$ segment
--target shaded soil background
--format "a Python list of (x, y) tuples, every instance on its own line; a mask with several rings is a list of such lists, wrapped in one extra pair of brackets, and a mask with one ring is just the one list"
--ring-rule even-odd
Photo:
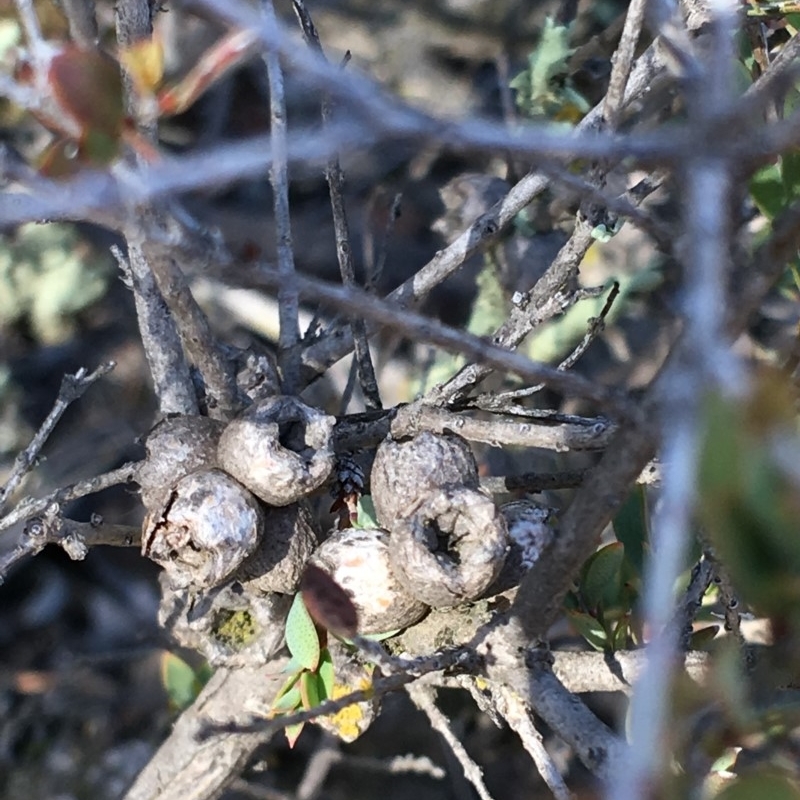
[[(0, 798), (118, 798), (164, 737), (174, 716), (160, 680), (161, 656), (170, 643), (156, 624), (157, 568), (136, 553), (96, 547), (83, 562), (72, 562), (59, 550), (52, 548), (18, 566), (0, 588)], [(112, 359), (118, 367), (71, 407), (44, 450), (45, 459), (27, 480), (25, 494), (40, 494), (144, 456), (140, 440), (153, 423), (156, 408), (137, 332), (133, 302), (107, 251), (114, 238), (106, 232), (80, 226), (71, 247), (102, 263), (103, 293), (95, 302), (59, 320), (59, 330), (41, 333), (25, 313), (0, 329), (0, 479), (52, 406), (62, 375)], [(558, 10), (557, 4), (483, 0), (376, 2), (342, 0), (309, 5), (331, 61), (352, 52), (352, 69), (363, 70), (403, 97), (442, 116), (503, 115), (502, 86), (522, 68), (547, 14)], [(390, 289), (416, 271), (456, 231), (501, 195), (508, 169), (502, 154), (490, 159), (390, 142), (345, 160), (347, 203), (359, 271), (380, 246), (394, 196), (402, 192), (402, 212), (388, 241), (381, 289)], [(359, 742), (343, 746), (319, 797), (462, 798), (474, 794), (426, 721), (403, 697), (388, 697), (381, 717)], [(268, 129), (266, 80), (260, 60), (224, 80), (185, 115), (162, 128), (163, 145), (180, 151)], [(443, 695), (443, 704), (468, 750), (485, 770), (487, 785), (498, 799), (549, 796), (513, 734), (497, 728), (460, 695)], [(207, 225), (218, 226), (243, 261), (255, 254), (273, 255), (270, 187), (265, 180), (242, 184), (224, 193), (186, 197), (186, 206)], [(595, 343), (580, 366), (585, 373), (634, 387), (650, 378), (647, 353), (659, 354), (652, 315), (660, 310), (632, 294), (618, 323)], [(292, 220), (298, 269), (331, 280), (338, 277), (327, 189), (318, 169), (293, 171)], [(281, 736), (264, 748), (226, 798), (311, 796), (296, 792), (314, 753), (332, 744), (310, 728), (290, 752)], [(229, 293), (216, 276), (194, 275), (195, 288), (219, 334), (234, 344), (268, 346), (276, 312), (254, 293)], [(531, 213), (540, 222), (537, 235), (525, 243), (509, 240), (507, 247), (521, 247), (509, 285), (529, 286), (566, 238), (570, 209), (550, 195)], [(410, 398), (427, 351), (383, 334), (376, 342), (386, 405)], [(587, 259), (583, 278), (593, 286), (620, 272), (641, 270), (654, 256), (638, 235), (626, 232)], [(169, 7), (159, 20), (173, 56), (168, 68), (179, 75), (220, 32)], [(462, 325), (469, 314), (479, 259), (434, 292), (425, 311)], [(96, 512), (117, 523), (138, 524), (143, 510), (134, 491), (117, 488), (72, 504), (67, 515), (84, 521)], [(580, 3), (574, 39), (579, 44), (607, 27), (625, 8), (623, 1)], [(354, 757), (384, 759), (408, 753), (425, 754), (448, 771), (446, 778), (396, 774)], [(290, 125), (303, 126), (318, 119), (318, 97), (291, 74), (286, 77)], [(308, 391), (314, 402), (337, 414), (349, 364), (343, 363)], [(609, 64), (600, 56), (575, 67), (575, 77), (592, 103), (602, 96)], [(488, 470), (524, 471), (519, 453), (482, 452)], [(40, 134), (4, 125), (5, 143), (25, 153)], [(575, 785), (580, 769), (554, 739), (547, 742)], [(465, 183), (453, 209), (439, 191), (459, 176)], [(619, 710), (609, 698), (597, 698), (594, 707), (611, 722)], [(19, 530), (0, 533), (0, 555), (13, 545)], [(539, 454), (540, 462), (570, 468), (570, 458)], [(58, 32), (57, 10), (43, 1), (40, 9)], [(97, 4), (107, 27), (113, 14), (110, 4)], [(348, 410), (360, 409), (357, 395)]]

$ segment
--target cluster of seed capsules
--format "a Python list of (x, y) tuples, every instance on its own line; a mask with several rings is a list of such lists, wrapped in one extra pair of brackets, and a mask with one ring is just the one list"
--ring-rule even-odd
[[(548, 510), (524, 500), (499, 507), (481, 490), (475, 458), (467, 442), (455, 434), (423, 432), (404, 440), (385, 439), (377, 448), (371, 470), (369, 487), (377, 520), (375, 528), (350, 526), (356, 500), (363, 487), (358, 468), (348, 459), (338, 459), (334, 449), (335, 418), (290, 396), (274, 396), (258, 400), (228, 424), (203, 417), (171, 417), (158, 424), (147, 439), (147, 460), (138, 477), (147, 511), (142, 538), (144, 555), (163, 566), (165, 594), (161, 617), (184, 644), (199, 648), (215, 663), (253, 662), (254, 642), (231, 642), (230, 620), (237, 611), (247, 610), (246, 632), (258, 643), (255, 654), (267, 660), (280, 644), (279, 634), (258, 635), (268, 628), (280, 630), (280, 620), (309, 562), (325, 570), (353, 599), (362, 635), (411, 627), (433, 608), (453, 607), (512, 588), (554, 536)], [(310, 497), (335, 480), (343, 509), (339, 524), (323, 538), (309, 503)], [(214, 631), (227, 630), (209, 646)]]

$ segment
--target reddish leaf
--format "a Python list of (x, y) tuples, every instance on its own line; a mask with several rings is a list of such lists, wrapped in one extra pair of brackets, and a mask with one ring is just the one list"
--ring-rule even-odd
[(121, 131), (124, 115), (122, 84), (119, 66), (109, 55), (100, 50), (85, 50), (69, 45), (51, 60), (48, 75), (48, 80), (56, 100), (64, 110), (77, 121), (81, 128), (94, 130), (116, 139)]
[(236, 31), (222, 38), (218, 43), (205, 53), (194, 68), (175, 86), (161, 93), (158, 99), (160, 112), (165, 115), (175, 115), (181, 113), (191, 106), (202, 93), (229, 71), (240, 64), (256, 50), (259, 44), (256, 34), (251, 31)]
[(334, 581), (330, 574), (310, 563), (306, 568), (300, 585), (300, 589), (306, 608), (313, 619), (320, 625), (338, 636), (350, 639), (358, 633), (358, 618), (357, 611), (348, 593)]

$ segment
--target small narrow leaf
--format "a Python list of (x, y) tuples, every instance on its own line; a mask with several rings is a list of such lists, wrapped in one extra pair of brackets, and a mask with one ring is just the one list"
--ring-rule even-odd
[(716, 795), (715, 800), (751, 800), (755, 798), (762, 800), (800, 800), (800, 789), (796, 783), (785, 776), (770, 771), (768, 767), (763, 767), (760, 771), (749, 774), (732, 782)]
[(297, 684), (302, 668), (299, 668), (292, 674), (287, 679), (276, 694), (272, 704), (275, 704), (282, 698)]
[(606, 650), (609, 646), (608, 634), (599, 621), (587, 614), (576, 612), (567, 612), (567, 616), (570, 622), (576, 630), (591, 646), (600, 651)]
[(644, 551), (649, 539), (648, 523), (649, 519), (644, 486), (636, 485), (615, 516), (612, 523), (617, 539), (623, 543), (626, 555), (639, 575), (642, 571), (644, 558)]
[(164, 652), (161, 661), (161, 670), (162, 682), (172, 705), (177, 709), (181, 710), (190, 706), (195, 699), (201, 687), (196, 678), (195, 672), (191, 666), (175, 654), (168, 652)]
[(289, 747), (293, 748), (305, 725), (305, 722), (293, 725), (287, 726), (284, 731)]
[(630, 628), (629, 619), (626, 617), (619, 621), (614, 629), (611, 639), (611, 648), (612, 652), (615, 652), (626, 649)]
[(321, 696), (319, 684), (319, 677), (316, 673), (304, 672), (301, 675), (299, 685), (303, 709), (307, 710), (315, 707), (321, 703)]
[(273, 702), (271, 709), (274, 714), (282, 714), (291, 713), (298, 710), (302, 707), (302, 695), (299, 681)]
[(720, 627), (719, 625), (712, 625), (695, 631), (691, 634), (690, 641), (690, 650), (702, 650), (709, 643), (714, 640)]
[(335, 668), (329, 651), (326, 647), (322, 652), (318, 672), (321, 684), (320, 694), (322, 700), (333, 697), (333, 690), (335, 679)]
[(287, 618), (286, 627), (286, 638), (287, 646), (293, 658), (307, 670), (312, 671), (316, 670), (319, 662), (320, 654), (320, 644), (318, 634), (304, 602), (302, 595), (298, 593), (295, 597)]
[(371, 496), (367, 495), (363, 495), (358, 502), (358, 513), (355, 527), (367, 529), (373, 529), (379, 527), (375, 509)]
[(581, 593), (588, 608), (594, 610), (605, 605), (609, 605), (616, 600), (621, 588), (621, 572), (624, 556), (624, 546), (619, 542), (614, 542), (603, 547), (592, 556), (587, 563), (580, 586)]

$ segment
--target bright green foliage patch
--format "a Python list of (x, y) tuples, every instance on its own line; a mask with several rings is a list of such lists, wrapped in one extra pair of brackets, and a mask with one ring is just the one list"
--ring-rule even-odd
[(575, 123), (590, 110), (588, 102), (572, 85), (567, 73), (568, 60), (573, 51), (569, 44), (570, 28), (555, 22), (552, 18), (547, 17), (539, 43), (529, 56), (527, 68), (516, 76), (509, 85), (517, 92), (517, 105), (526, 116), (533, 118), (543, 118), (571, 123)]

